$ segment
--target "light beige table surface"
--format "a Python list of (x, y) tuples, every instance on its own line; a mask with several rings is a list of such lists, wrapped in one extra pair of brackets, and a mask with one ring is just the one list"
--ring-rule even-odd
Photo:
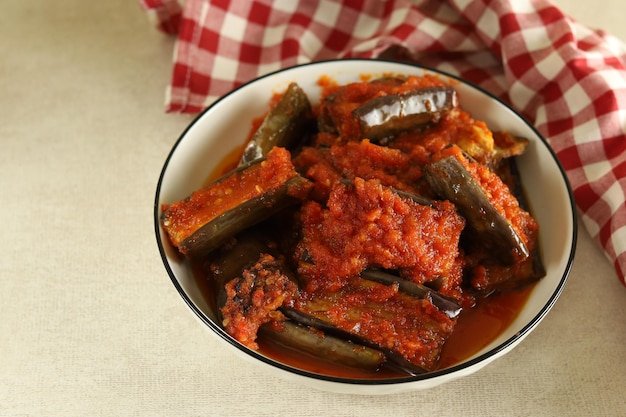
[[(164, 89), (170, 76), (173, 41), (154, 30), (134, 0), (79, 1), (7, 0), (0, 1), (0, 342), (0, 416), (303, 416), (625, 416), (626, 408), (626, 288), (619, 283), (608, 261), (581, 227), (576, 258), (568, 284), (552, 312), (517, 349), (473, 375), (427, 391), (381, 397), (362, 397), (319, 392), (288, 384), (246, 364), (216, 343), (183, 303), (162, 267), (153, 234), (152, 206), (157, 178), (167, 153), (191, 117), (163, 113)], [(606, 29), (626, 41), (623, 1), (558, 0), (564, 10), (587, 25)]]

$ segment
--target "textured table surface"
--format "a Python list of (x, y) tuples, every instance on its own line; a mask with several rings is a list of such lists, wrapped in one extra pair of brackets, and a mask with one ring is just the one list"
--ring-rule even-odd
[[(275, 416), (290, 415), (379, 416), (383, 415), (474, 416), (612, 416), (626, 415), (626, 293), (604, 256), (581, 226), (577, 254), (570, 278), (554, 309), (518, 348), (473, 375), (429, 390), (383, 397), (365, 397), (319, 392), (285, 383), (242, 361), (218, 345), (182, 302), (163, 269), (153, 234), (152, 206), (157, 179), (166, 155), (192, 117), (163, 113), (163, 93), (170, 76), (173, 40), (155, 31), (134, 0), (3, 1), (0, 16), (0, 193), (1, 197), (0, 288), (0, 416)], [(590, 27), (602, 28), (626, 40), (621, 0), (598, 2), (558, 0), (563, 10)]]

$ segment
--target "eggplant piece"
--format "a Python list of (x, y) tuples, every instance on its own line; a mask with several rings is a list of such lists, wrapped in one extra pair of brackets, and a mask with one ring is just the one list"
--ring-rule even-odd
[(291, 190), (298, 190), (308, 185), (308, 181), (299, 175), (288, 180), (276, 190), (271, 190), (244, 202), (233, 208), (222, 213), (202, 226), (190, 236), (184, 239), (179, 246), (179, 250), (191, 257), (198, 256), (208, 253), (220, 246), (234, 235), (268, 218), (284, 209), (300, 203), (300, 199), (293, 196)]
[[(376, 96), (382, 91), (387, 91), (399, 87), (407, 81), (405, 77), (384, 76), (367, 82), (357, 82), (341, 86), (336, 90), (325, 97), (322, 101), (317, 119), (318, 129), (319, 131), (341, 136), (346, 139), (362, 139), (360, 136), (355, 138), (352, 134), (356, 132), (351, 128), (345, 130), (343, 125), (347, 120), (349, 125), (353, 125), (358, 128), (358, 122), (353, 117), (351, 113), (355, 108), (361, 105), (366, 101)], [(355, 92), (353, 86), (358, 86), (358, 91)]]
[(366, 370), (375, 371), (385, 364), (387, 360), (385, 354), (379, 350), (358, 344), (326, 334), (319, 330), (308, 326), (304, 326), (291, 321), (285, 321), (277, 326), (266, 324), (259, 329), (261, 335), (268, 340), (291, 349), (295, 349), (328, 360), (344, 365)]
[(450, 87), (428, 87), (402, 94), (394, 94), (377, 97), (370, 100), (353, 110), (352, 114), (359, 122), (363, 137), (367, 138), (373, 141), (391, 137), (401, 132), (413, 129), (418, 126), (433, 122), (438, 122), (442, 117), (458, 105), (456, 91)]
[(246, 201), (230, 210), (226, 211), (205, 224), (192, 235), (181, 242), (179, 249), (189, 256), (198, 256), (208, 253), (221, 245), (234, 235), (269, 218), (284, 209), (300, 203), (300, 199), (291, 195), (291, 189), (300, 189), (308, 185), (308, 181), (297, 175), (275, 190), (269, 191), (261, 195)]
[(251, 226), (259, 223), (286, 208), (300, 203), (308, 193), (311, 183), (296, 172), (291, 161), (289, 152), (283, 148), (276, 147), (266, 157), (235, 170), (206, 187), (195, 192), (187, 198), (164, 208), (161, 217), (161, 224), (166, 231), (171, 242), (182, 253), (190, 257), (196, 257), (210, 253), (233, 236)]
[(240, 275), (227, 282), (225, 286), (225, 301), (220, 310), (223, 318), (222, 325), (227, 333), (244, 345), (252, 349), (259, 349), (256, 341), (259, 329), (263, 324), (283, 320), (284, 316), (276, 311), (284, 304), (291, 304), (298, 295), (298, 287), (283, 271), (283, 263), (269, 254), (261, 254), (257, 262), (242, 271)]
[[(401, 356), (390, 349), (382, 347), (375, 343), (367, 339), (335, 326), (331, 323), (320, 319), (297, 309), (289, 307), (285, 307), (280, 310), (292, 321), (301, 325), (321, 331), (328, 337), (333, 337), (332, 341), (347, 343), (349, 347), (353, 345), (370, 349), (375, 352), (380, 351), (384, 356), (389, 366), (397, 368), (411, 375), (418, 375), (428, 372), (425, 368), (419, 366), (408, 361)], [(373, 356), (373, 353), (368, 353), (367, 356)]]
[[(280, 298), (272, 300), (278, 294), (286, 299), (297, 294), (294, 288), (298, 285), (297, 278), (284, 261), (274, 242), (265, 238), (262, 230), (257, 229), (245, 232), (236, 238), (233, 243), (214, 254), (210, 269), (210, 275), (215, 288), (217, 312), (220, 322), (225, 323), (224, 312), (228, 315), (228, 320), (239, 321), (244, 330), (236, 334), (242, 338), (241, 342), (251, 347), (257, 347), (253, 342), (256, 337), (255, 329), (271, 343), (277, 343), (286, 347), (306, 352), (315, 356), (362, 369), (374, 371), (380, 368), (386, 361), (386, 357), (381, 351), (328, 335), (317, 329), (303, 327), (295, 323), (281, 320), (281, 307), (277, 307), (275, 312), (265, 309), (266, 304), (276, 303)], [(237, 289), (237, 294), (228, 296), (226, 288), (227, 283), (232, 283), (231, 288)], [(259, 298), (264, 291), (264, 302), (258, 303)], [(230, 302), (230, 311), (224, 310), (227, 302)], [(285, 278), (293, 282), (294, 286), (288, 285)], [(251, 295), (256, 289), (261, 289), (255, 296)], [(248, 281), (244, 282), (243, 275), (247, 275)], [(237, 311), (233, 314), (232, 306)], [(252, 302), (252, 298), (256, 299), (256, 303)]]
[(531, 213), (531, 208), (522, 183), (517, 161), (515, 157), (508, 157), (499, 161), (498, 166), (494, 169), (492, 169), (502, 180), (507, 186), (518, 201), (521, 208)]
[(481, 264), (476, 268), (470, 268), (469, 282), (473, 289), (484, 294), (488, 294), (494, 291), (502, 292), (518, 290), (543, 278), (546, 274), (539, 249), (535, 248), (531, 253), (528, 259), (522, 262), (508, 266), (500, 265), (487, 261)]
[(287, 265), (282, 254), (278, 249), (276, 244), (272, 239), (267, 238), (262, 227), (254, 227), (241, 233), (219, 249), (213, 252), (208, 259), (208, 271), (216, 303), (219, 321), (223, 320), (221, 310), (226, 300), (225, 284), (235, 278), (240, 277), (243, 271), (252, 267), (265, 254), (271, 255), (280, 263), (280, 271), (299, 287), (300, 283), (296, 274)]
[(450, 318), (456, 318), (461, 313), (462, 309), (460, 305), (455, 300), (440, 293), (424, 285), (418, 284), (412, 282), (392, 274), (380, 270), (370, 269), (366, 269), (361, 274), (362, 278), (380, 283), (386, 285), (398, 285), (400, 290), (414, 297), (428, 300)]
[[(469, 281), (473, 288), (482, 293), (489, 293), (493, 291), (504, 291), (517, 290), (535, 282), (544, 277), (546, 273), (542, 258), (540, 247), (537, 242), (530, 250), (530, 257), (523, 262), (510, 266), (505, 266), (494, 264), (488, 260), (480, 263), (479, 273), (471, 274)], [(498, 175), (509, 188), (518, 201), (521, 208), (530, 212), (531, 208), (525, 193), (521, 180), (515, 157), (507, 157), (498, 164)], [(473, 257), (470, 252), (469, 261)]]
[(240, 162), (240, 166), (263, 157), (275, 146), (292, 149), (298, 145), (306, 134), (315, 123), (310, 103), (306, 94), (296, 83), (291, 83), (281, 98), (272, 108), (245, 148)]
[(348, 283), (339, 289), (329, 291), (325, 289), (317, 290), (299, 297), (292, 306), (284, 306), (281, 310), (285, 316), (300, 323), (317, 328), (331, 335), (383, 351), (390, 362), (405, 370), (416, 374), (435, 369), (443, 346), (455, 327), (456, 319), (451, 318), (434, 306), (432, 302), (426, 298), (419, 299), (400, 291), (397, 284), (390, 286), (353, 276)]
[[(223, 322), (224, 318), (222, 309), (227, 301), (226, 286), (231, 281), (242, 277), (245, 271), (248, 275), (258, 274), (261, 269), (277, 271), (294, 284), (293, 288), (298, 288), (300, 284), (295, 273), (288, 267), (284, 257), (278, 249), (276, 244), (271, 238), (267, 238), (261, 225), (247, 230), (241, 233), (219, 249), (213, 252), (207, 259), (206, 266), (206, 273), (212, 286), (213, 301), (219, 322)], [(250, 288), (257, 284), (252, 282)]]
[(470, 172), (453, 156), (449, 156), (431, 164), (425, 167), (424, 172), (426, 179), (437, 195), (454, 203), (457, 207), (460, 213), (467, 221), (468, 226), (477, 234), (477, 241), (504, 264), (513, 264), (522, 261), (529, 257), (529, 251), (525, 243), (506, 218), (492, 205), (484, 191), (473, 178)]
[(504, 159), (508, 159), (523, 154), (528, 146), (529, 142), (527, 138), (516, 136), (506, 131), (498, 131), (493, 132), (494, 144), (494, 151), (492, 157), (492, 161), (490, 161), (490, 165), (496, 165)]

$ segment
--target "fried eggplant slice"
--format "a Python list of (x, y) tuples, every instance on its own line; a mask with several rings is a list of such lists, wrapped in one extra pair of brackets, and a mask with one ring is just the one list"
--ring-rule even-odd
[(164, 207), (161, 217), (161, 224), (166, 231), (171, 242), (182, 253), (190, 257), (206, 254), (218, 247), (235, 234), (267, 218), (285, 208), (299, 203), (305, 198), (311, 186), (310, 182), (299, 175), (292, 164), (289, 152), (283, 148), (275, 147), (268, 153), (267, 157), (240, 168), (223, 177), (206, 187), (193, 193), (183, 200)]
[(428, 123), (437, 122), (440, 118), (458, 105), (456, 91), (450, 87), (429, 87), (402, 94), (386, 95), (374, 98), (353, 110), (352, 114), (359, 122), (363, 137), (368, 138), (373, 141), (383, 139)]
[(546, 274), (545, 268), (542, 261), (539, 248), (535, 248), (530, 255), (525, 261), (511, 265), (506, 266), (487, 261), (480, 262), (475, 266), (470, 265), (473, 261), (471, 255), (468, 256), (469, 282), (473, 289), (481, 293), (487, 294), (496, 291), (502, 292), (520, 289), (543, 278)]
[(226, 283), (237, 277), (241, 276), (242, 272), (256, 264), (263, 255), (272, 255), (280, 265), (281, 272), (298, 286), (300, 285), (298, 278), (291, 268), (287, 265), (276, 241), (265, 233), (264, 224), (243, 231), (213, 252), (207, 257), (205, 262), (206, 274), (209, 279), (215, 299), (219, 319), (222, 320), (220, 307), (224, 305), (226, 298), (225, 287)]
[(311, 329), (316, 329), (325, 335), (333, 337), (337, 340), (351, 345), (362, 346), (377, 351), (381, 351), (385, 357), (385, 363), (392, 368), (396, 368), (411, 375), (419, 375), (428, 371), (418, 365), (411, 363), (399, 354), (388, 348), (382, 347), (374, 342), (355, 333), (343, 329), (336, 326), (330, 322), (322, 319), (298, 309), (290, 307), (285, 307), (280, 310), (293, 322)]
[[(449, 317), (426, 298), (416, 298), (400, 291), (397, 284), (389, 286), (354, 276), (348, 284), (335, 291), (318, 291), (300, 296), (292, 307), (299, 312), (312, 317), (328, 325), (320, 329), (326, 332), (338, 329), (339, 337), (347, 337), (359, 343), (379, 349), (386, 353), (390, 361), (395, 361), (398, 357), (416, 368), (429, 371), (435, 369), (443, 346), (455, 327), (456, 320)], [(285, 312), (290, 318), (294, 318), (289, 312)], [(317, 320), (313, 326), (319, 329)]]
[[(530, 254), (529, 258), (520, 263), (507, 266), (499, 265), (489, 261), (489, 257), (479, 252), (469, 252), (467, 256), (468, 270), (470, 271), (468, 280), (473, 289), (483, 293), (489, 293), (493, 291), (508, 291), (522, 288), (544, 277), (546, 272), (538, 242), (538, 229), (532, 232), (534, 236), (529, 239), (528, 247)], [(521, 208), (530, 212), (530, 207), (525, 194), (517, 166), (515, 158), (504, 158), (498, 165), (498, 175), (508, 187), (519, 202)]]
[(344, 365), (371, 371), (377, 370), (387, 362), (385, 354), (379, 350), (329, 335), (315, 328), (299, 324), (293, 321), (285, 321), (275, 324), (264, 324), (259, 330), (262, 336), (272, 341), (288, 348), (306, 352), (312, 355)]
[(299, 292), (297, 279), (278, 250), (278, 245), (266, 236), (262, 228), (254, 228), (239, 235), (230, 243), (215, 253), (210, 263), (210, 279), (215, 286), (214, 291), (219, 319), (226, 331), (243, 344), (253, 349), (258, 349), (257, 336), (265, 337), (269, 343), (277, 343), (288, 348), (304, 351), (321, 358), (366, 370), (378, 370), (386, 361), (386, 357), (381, 351), (328, 335), (319, 330), (287, 321), (281, 312), (282, 307), (290, 305)]
[(280, 99), (271, 109), (245, 148), (239, 165), (245, 164), (264, 157), (275, 146), (283, 147), (291, 150), (299, 144), (315, 122), (310, 103), (306, 94), (296, 83), (291, 83)]
[(256, 263), (250, 267), (243, 270), (240, 275), (227, 282), (225, 286), (226, 300), (220, 311), (223, 318), (222, 325), (229, 334), (246, 346), (252, 349), (259, 349), (256, 340), (259, 327), (267, 322), (283, 320), (282, 315), (276, 310), (283, 305), (292, 303), (298, 293), (297, 285), (282, 271), (282, 262), (268, 254), (261, 254)]
[[(467, 225), (474, 233), (474, 241), (485, 248), (505, 265), (510, 265), (527, 259), (530, 253), (527, 245), (527, 241), (513, 225), (511, 221), (494, 205), (489, 196), (464, 165), (459, 161), (458, 156), (452, 155), (441, 159), (425, 167), (424, 174), (428, 182), (438, 196), (454, 203), (463, 217), (467, 220)], [(519, 214), (527, 222), (532, 222), (532, 217), (518, 207), (514, 215)], [(517, 202), (513, 197), (507, 200), (514, 210)], [(491, 180), (498, 182), (497, 176), (493, 174)]]
[(493, 132), (494, 144), (494, 151), (490, 163), (491, 167), (504, 159), (506, 159), (523, 154), (528, 146), (529, 142), (527, 138), (516, 136), (506, 131), (498, 131)]
[(425, 285), (417, 284), (390, 273), (381, 270), (371, 269), (366, 269), (361, 274), (362, 278), (380, 283), (386, 285), (397, 285), (400, 290), (407, 294), (420, 299), (427, 299), (440, 310), (446, 314), (449, 318), (455, 318), (461, 313), (462, 309), (460, 305), (453, 299), (441, 294)]

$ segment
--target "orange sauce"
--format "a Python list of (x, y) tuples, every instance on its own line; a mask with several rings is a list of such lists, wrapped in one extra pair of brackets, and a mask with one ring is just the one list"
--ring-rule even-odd
[(473, 355), (489, 344), (503, 332), (512, 322), (516, 318), (528, 299), (534, 284), (520, 290), (494, 295), (482, 300), (473, 308), (464, 310), (459, 318), (454, 331), (444, 346), (439, 363), (439, 369), (443, 369), (459, 363)]

